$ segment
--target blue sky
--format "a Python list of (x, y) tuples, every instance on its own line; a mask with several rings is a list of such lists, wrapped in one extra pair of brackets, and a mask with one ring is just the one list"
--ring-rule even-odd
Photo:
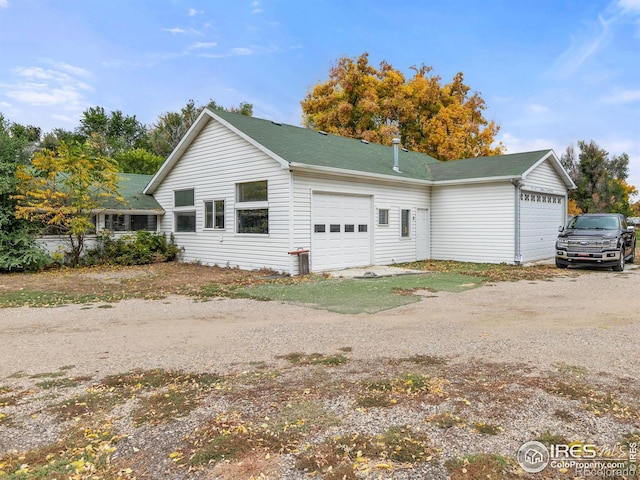
[(560, 157), (569, 144), (592, 139), (612, 154), (630, 154), (630, 183), (640, 188), (640, 0), (367, 0), (48, 0), (0, 0), (0, 112), (11, 121), (36, 125), (47, 131), (57, 127), (75, 129), (81, 112), (91, 106), (103, 106), (107, 111), (120, 110), (150, 126), (162, 112), (179, 110), (190, 98), (202, 105), (211, 99), (228, 108), (246, 100), (254, 105), (254, 116), (297, 125), (301, 122), (300, 102), (313, 85), (328, 78), (329, 68), (342, 56), (356, 57), (367, 51), (374, 66), (384, 60), (409, 75), (411, 65), (427, 64), (447, 83), (461, 70), (468, 85), (482, 95), (489, 107), (485, 115), (502, 126), (499, 137), (510, 153), (552, 147)]

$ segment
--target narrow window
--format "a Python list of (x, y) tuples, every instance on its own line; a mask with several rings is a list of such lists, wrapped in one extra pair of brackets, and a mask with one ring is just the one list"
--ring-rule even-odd
[(402, 209), (404, 210), (401, 210), (401, 236), (404, 237), (409, 237), (410, 235), (410, 210), (406, 209)]
[(330, 227), (330, 232), (334, 233), (338, 233), (341, 231), (340, 224), (331, 224)]
[(206, 201), (204, 202), (205, 216), (205, 223), (204, 228), (209, 229), (213, 228), (213, 214), (214, 206), (212, 201)]
[(381, 225), (388, 225), (389, 223), (389, 210), (387, 209), (379, 209), (378, 220), (378, 224)]
[(355, 225), (351, 224), (345, 224), (344, 231), (347, 233), (351, 233), (355, 231)]
[(314, 232), (317, 233), (325, 233), (326, 231), (326, 225), (324, 224), (315, 224), (314, 227)]
[(358, 227), (358, 232), (364, 233), (368, 231), (368, 225), (366, 224), (359, 224)]
[(224, 200), (215, 200), (214, 203), (214, 229), (225, 229), (225, 204)]

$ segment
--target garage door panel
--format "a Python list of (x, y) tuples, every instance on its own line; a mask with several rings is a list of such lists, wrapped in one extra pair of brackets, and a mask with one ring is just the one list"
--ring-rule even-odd
[[(311, 257), (312, 269), (316, 271), (369, 265), (371, 261), (371, 197), (342, 194), (317, 193), (313, 195), (312, 218), (312, 240)], [(325, 226), (318, 229), (318, 225)]]
[(565, 201), (563, 196), (533, 192), (522, 192), (520, 200), (521, 221), (520, 242), (523, 261), (532, 261), (550, 258), (554, 256), (558, 227), (564, 223), (565, 213)]

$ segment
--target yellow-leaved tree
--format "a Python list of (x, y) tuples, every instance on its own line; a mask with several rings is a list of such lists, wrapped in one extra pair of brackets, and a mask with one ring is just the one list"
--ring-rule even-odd
[(442, 161), (501, 154), (505, 150), (501, 144), (494, 145), (499, 126), (494, 121), (489, 121), (482, 115), (487, 106), (478, 92), (470, 93), (470, 87), (464, 84), (463, 73), (458, 73), (450, 84), (441, 85), (440, 77), (431, 75), (431, 66), (412, 67), (413, 76), (407, 80), (403, 73), (383, 61), (378, 69), (369, 64), (367, 52), (356, 59), (342, 57), (330, 71), (329, 80), (314, 86), (301, 103), (304, 123), (308, 127), (344, 136), (390, 145), (393, 137), (399, 136), (403, 145), (407, 148), (426, 153)]
[(62, 141), (56, 151), (46, 149), (35, 153), (30, 165), (19, 167), (16, 172), (17, 186), (17, 194), (13, 196), (17, 203), (15, 210), (16, 217), (40, 224), (43, 228), (43, 233), (53, 233), (66, 237), (70, 250), (71, 262), (77, 265), (84, 249), (86, 236), (95, 229), (93, 218), (96, 210), (100, 209), (106, 199), (115, 199), (123, 201), (117, 190), (118, 174), (117, 164), (110, 158), (99, 153), (95, 146), (88, 142), (83, 145), (70, 145)]

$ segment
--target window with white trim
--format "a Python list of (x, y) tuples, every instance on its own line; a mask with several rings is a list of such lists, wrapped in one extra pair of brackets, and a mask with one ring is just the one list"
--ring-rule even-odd
[(217, 229), (221, 230), (225, 228), (225, 204), (224, 200), (204, 201), (205, 219), (205, 229)]
[(410, 229), (411, 211), (408, 209), (401, 209), (401, 237), (405, 238), (410, 237)]
[(174, 228), (176, 232), (196, 232), (195, 192), (193, 188), (174, 191)]
[(240, 183), (236, 184), (236, 202), (235, 206), (236, 214), (236, 233), (245, 234), (269, 234), (269, 228), (268, 187), (268, 183), (265, 179), (264, 181), (259, 181)]
[(378, 212), (378, 224), (382, 226), (388, 226), (389, 224), (389, 209), (379, 209)]

